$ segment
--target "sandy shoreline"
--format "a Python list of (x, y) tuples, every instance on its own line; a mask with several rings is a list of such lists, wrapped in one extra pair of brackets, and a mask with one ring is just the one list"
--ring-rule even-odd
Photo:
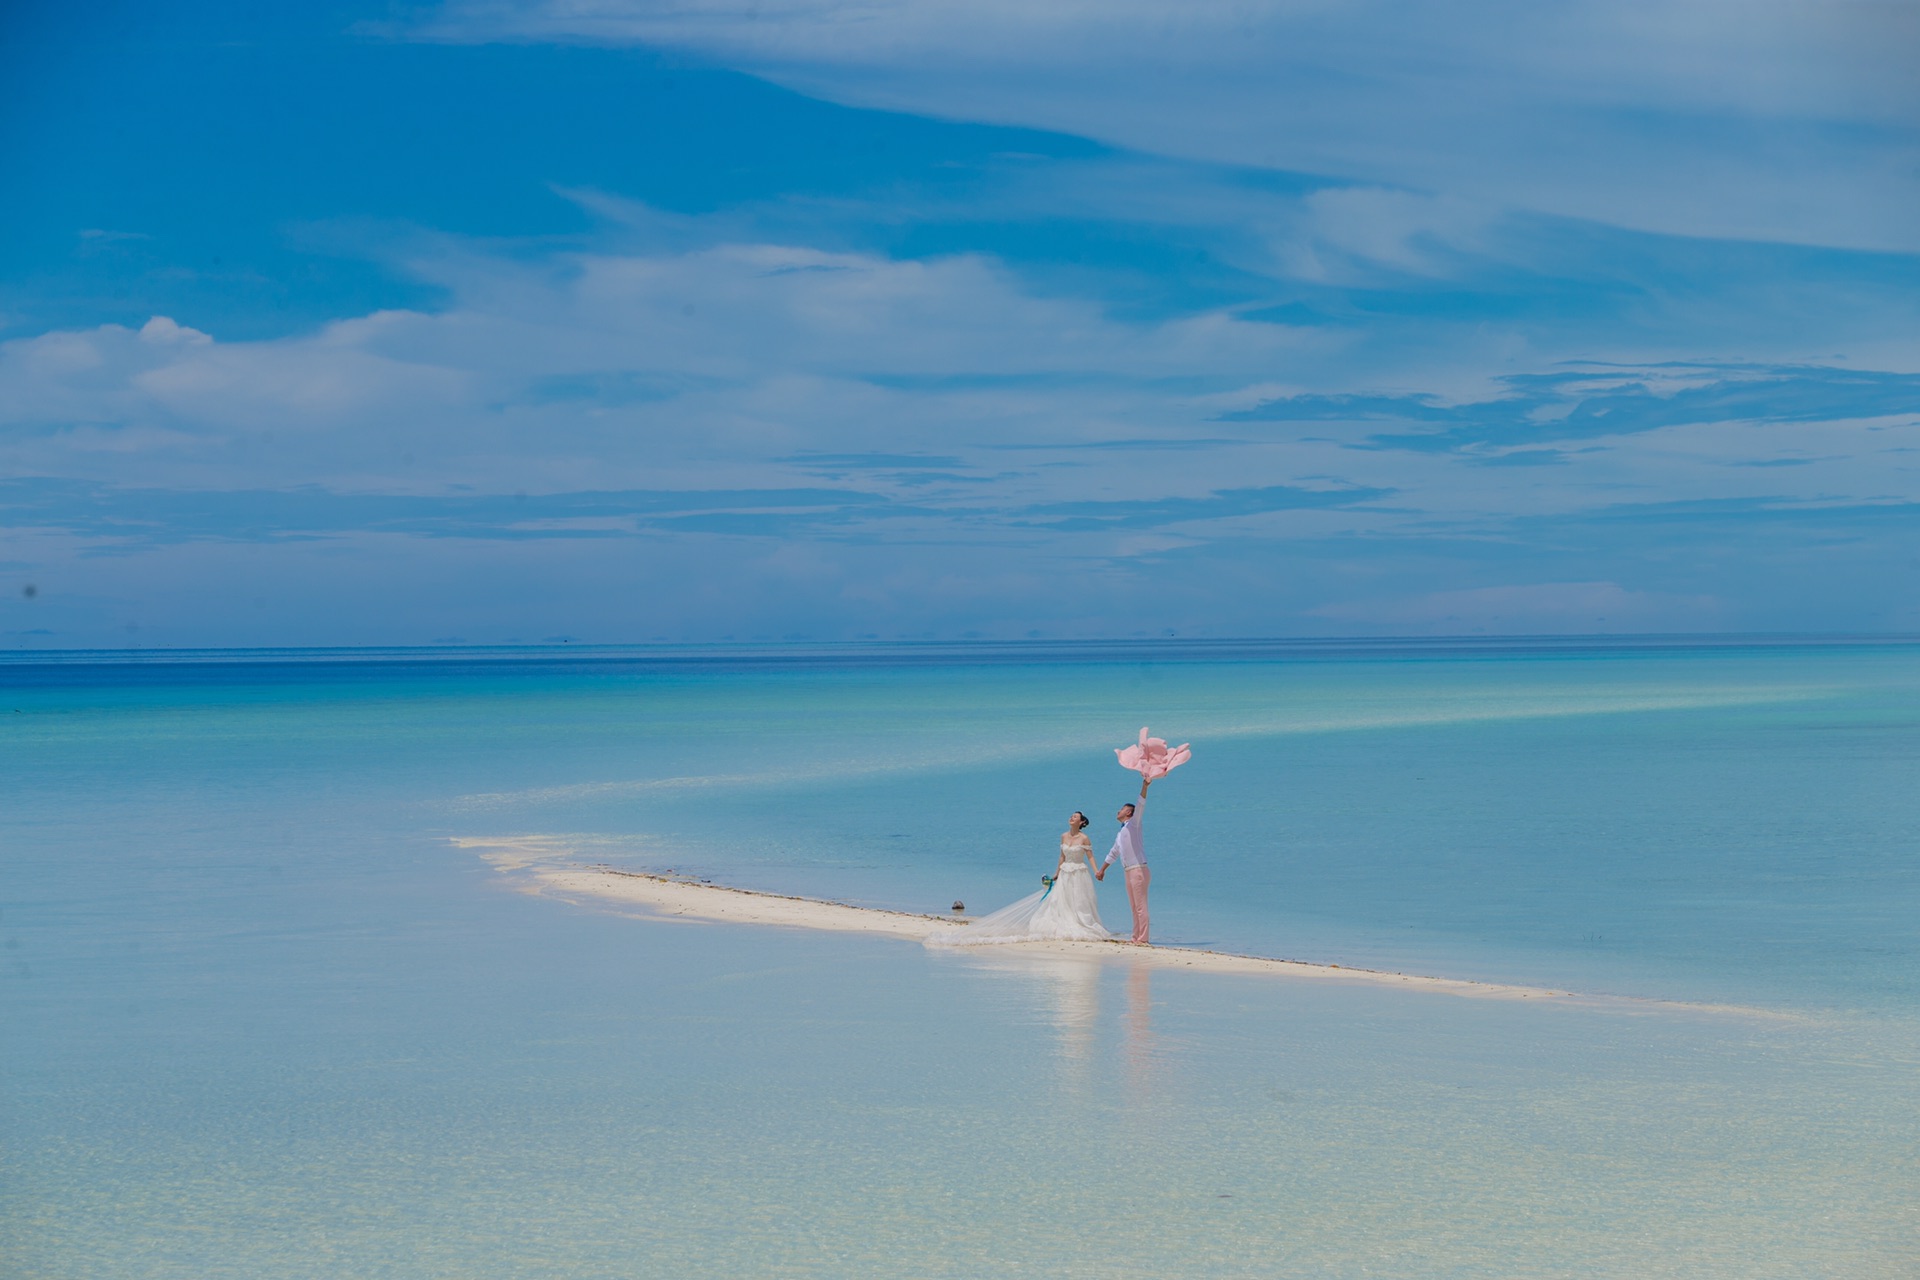
[[(522, 892), (602, 909), (633, 910), (653, 919), (792, 928), (883, 936), (923, 943), (937, 934), (956, 934), (969, 926), (961, 920), (716, 885), (674, 875), (622, 870), (603, 863), (583, 863), (564, 856), (582, 851), (551, 836), (452, 839), (453, 845), (477, 853)], [(1583, 995), (1565, 990), (1401, 973), (1181, 947), (1062, 941), (989, 947), (987, 952), (1070, 955), (1134, 966), (1395, 987), (1470, 998), (1533, 1000), (1648, 1011), (1662, 1009), (1724, 1012), (1772, 1018), (1789, 1016), (1766, 1010), (1629, 997)], [(948, 955), (983, 954), (961, 950)]]

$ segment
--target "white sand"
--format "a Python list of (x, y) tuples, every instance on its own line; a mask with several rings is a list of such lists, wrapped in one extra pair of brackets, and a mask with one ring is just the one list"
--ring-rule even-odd
[[(674, 875), (657, 875), (575, 860), (592, 843), (581, 837), (454, 837), (455, 846), (473, 851), (510, 879), (516, 890), (605, 910), (636, 908), (652, 918), (858, 933), (923, 942), (936, 933), (959, 933), (967, 924), (951, 915), (921, 915), (714, 885)], [(1594, 1000), (1560, 990), (1417, 975), (1198, 950), (1176, 946), (1134, 946), (1129, 942), (1018, 942), (989, 951), (1082, 956), (1165, 969), (1192, 969), (1206, 973), (1256, 973), (1316, 981), (1380, 984), (1490, 1000), (1571, 1000), (1594, 1005)], [(1634, 999), (1634, 1007), (1660, 1003)]]
[[(719, 886), (676, 876), (627, 871), (575, 860), (594, 843), (589, 837), (521, 836), (497, 838), (454, 837), (454, 846), (473, 851), (508, 878), (517, 891), (603, 909), (639, 909), (647, 918), (861, 933), (923, 942), (933, 935), (963, 931), (968, 925), (958, 917), (924, 915)], [(1440, 994), (1479, 998), (1537, 1000), (1651, 1012), (1660, 1008), (1712, 1011), (1770, 1018), (1784, 1016), (1765, 1010), (1620, 997), (1584, 996), (1562, 990), (1408, 974), (1168, 946), (1062, 941), (1012, 944), (945, 955), (980, 955), (986, 952), (1075, 955), (1157, 968), (1394, 986)]]

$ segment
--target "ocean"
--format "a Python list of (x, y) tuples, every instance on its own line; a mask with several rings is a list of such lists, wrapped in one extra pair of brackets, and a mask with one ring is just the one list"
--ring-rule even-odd
[[(5, 1018), (0, 1215), (10, 1274), (25, 1276), (1462, 1276), (1911, 1277), (1920, 1264), (1920, 645), (1782, 642), (1423, 642), (18, 654), (0, 658), (0, 1009)], [(980, 914), (1038, 888), (1070, 809), (1086, 810), (1101, 848), (1136, 784), (1112, 757), (1145, 724), (1195, 757), (1154, 789), (1147, 819), (1156, 941), (1400, 972), (1549, 986), (1622, 1000), (1557, 1006), (1012, 954), (941, 954), (889, 939), (637, 918), (520, 894), (472, 846), (535, 839), (559, 857), (867, 905)], [(1110, 927), (1128, 915), (1113, 877), (1100, 897)]]

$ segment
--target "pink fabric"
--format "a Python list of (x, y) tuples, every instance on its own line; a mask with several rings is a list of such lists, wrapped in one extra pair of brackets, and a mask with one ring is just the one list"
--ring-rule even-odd
[(1164, 739), (1148, 737), (1148, 728), (1144, 727), (1140, 730), (1138, 742), (1125, 748), (1115, 749), (1120, 764), (1123, 768), (1140, 773), (1145, 779), (1156, 779), (1191, 759), (1190, 745), (1184, 744), (1170, 749)]
[(1126, 868), (1125, 873), (1126, 884), (1134, 922), (1133, 942), (1143, 944), (1149, 942), (1149, 925), (1148, 892), (1151, 875), (1149, 867), (1142, 865)]

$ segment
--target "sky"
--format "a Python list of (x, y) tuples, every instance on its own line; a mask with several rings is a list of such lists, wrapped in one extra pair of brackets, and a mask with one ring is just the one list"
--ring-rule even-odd
[(1072, 638), (1920, 632), (1920, 2), (1694, 0), (1525, 3), (741, 0), (254, 4), (14, 0), (0, 22), (0, 648)]

